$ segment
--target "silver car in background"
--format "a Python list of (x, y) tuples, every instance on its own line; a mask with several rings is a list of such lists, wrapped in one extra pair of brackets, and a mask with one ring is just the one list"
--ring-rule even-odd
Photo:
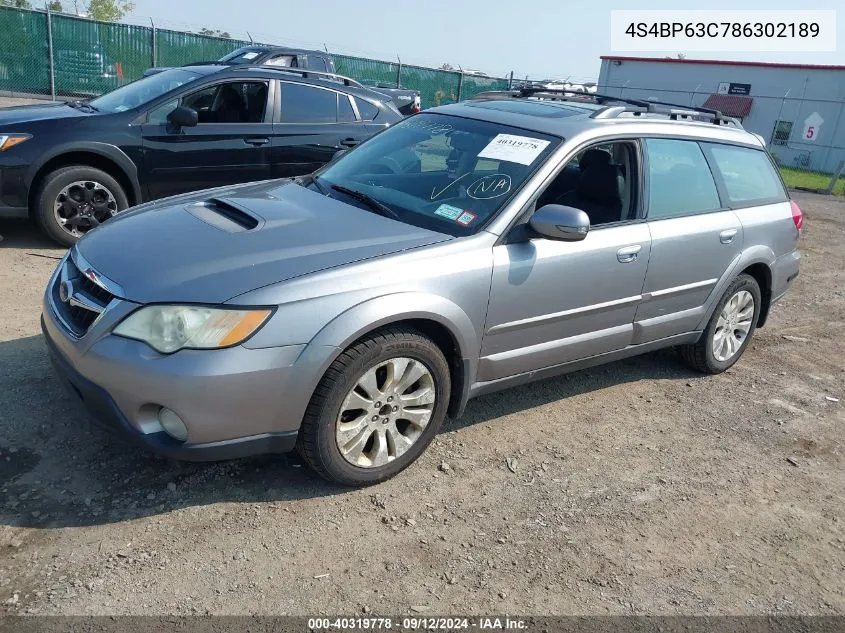
[(346, 485), (374, 484), (399, 472), (421, 455), (447, 415), (460, 416), (470, 398), (518, 384), (673, 345), (693, 368), (714, 375), (734, 364), (799, 271), (798, 240), (803, 219), (760, 140), (715, 112), (683, 112), (656, 104), (538, 100), (529, 91), (431, 109), (392, 126), (309, 177), (226, 187), (161, 200), (124, 212), (77, 243), (61, 261), (44, 294), (42, 326), (56, 371), (99, 420), (146, 447), (182, 459), (211, 460), (297, 449), (320, 475)]

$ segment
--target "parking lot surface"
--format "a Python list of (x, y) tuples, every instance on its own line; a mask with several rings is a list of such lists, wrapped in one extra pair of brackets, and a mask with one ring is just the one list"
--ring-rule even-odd
[(93, 426), (52, 375), (39, 329), (41, 292), (61, 253), (24, 222), (0, 221), (0, 451), (0, 613), (83, 614), (455, 614), (678, 614), (845, 613), (845, 202), (840, 198), (798, 195), (806, 216), (801, 275), (736, 366), (721, 376), (707, 377), (688, 371), (669, 350), (513, 389), (473, 401), (460, 421), (450, 420), (423, 458), (393, 480), (366, 490), (348, 490), (323, 483), (296, 456), (266, 457), (216, 464), (177, 464), (125, 447)]

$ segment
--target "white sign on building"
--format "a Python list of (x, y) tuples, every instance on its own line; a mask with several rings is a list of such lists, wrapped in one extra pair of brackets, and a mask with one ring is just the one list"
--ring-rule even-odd
[(819, 134), (819, 130), (824, 121), (820, 115), (816, 112), (814, 112), (806, 118), (804, 122), (804, 127), (802, 136), (802, 140), (807, 141), (814, 142), (817, 138)]

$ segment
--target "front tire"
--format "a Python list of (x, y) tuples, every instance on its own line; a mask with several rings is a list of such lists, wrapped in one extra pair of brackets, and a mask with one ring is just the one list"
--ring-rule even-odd
[(683, 361), (694, 369), (707, 374), (715, 374), (722, 373), (738, 361), (748, 345), (755, 330), (761, 307), (761, 293), (757, 281), (749, 275), (741, 274), (728, 287), (717, 305), (706, 328), (698, 342), (677, 348)]
[(326, 480), (349, 486), (365, 486), (383, 481), (395, 475), (415, 461), (436, 435), (445, 418), (451, 388), (449, 366), (442, 352), (432, 340), (411, 327), (391, 327), (373, 333), (344, 351), (329, 368), (314, 393), (305, 414), (296, 447), (307, 463)]
[(98, 226), (129, 206), (128, 199), (121, 185), (108, 173), (92, 167), (80, 165), (73, 165), (58, 169), (48, 174), (44, 179), (35, 198), (34, 216), (41, 229), (54, 241), (64, 246), (70, 247), (88, 231)]

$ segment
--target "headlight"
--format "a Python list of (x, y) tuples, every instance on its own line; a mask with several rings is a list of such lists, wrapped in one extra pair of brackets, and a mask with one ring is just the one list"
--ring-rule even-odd
[(113, 334), (142, 341), (161, 353), (171, 353), (184, 348), (199, 349), (214, 349), (232, 346), (242, 342), (256, 331), (266, 322), (272, 311), (268, 309), (220, 309), (192, 306), (157, 305), (145, 307), (131, 314), (114, 329)]
[(0, 151), (5, 151), (16, 145), (29, 140), (32, 136), (29, 134), (9, 134), (5, 135), (0, 135)]

